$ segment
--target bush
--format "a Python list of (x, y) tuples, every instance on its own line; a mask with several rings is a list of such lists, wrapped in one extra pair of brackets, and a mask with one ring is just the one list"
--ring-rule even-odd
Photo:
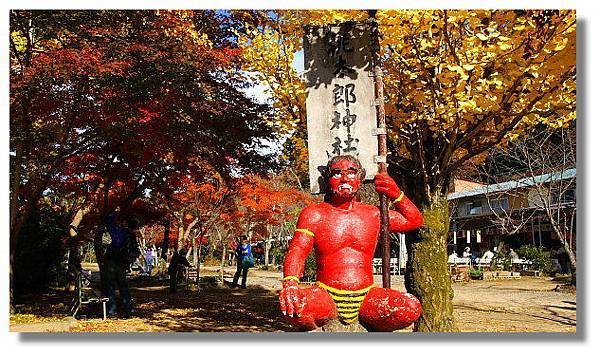
[(478, 269), (469, 269), (469, 274), (472, 279), (483, 279), (483, 271)]
[(512, 261), (510, 256), (508, 252), (503, 249), (503, 247), (499, 247), (498, 249), (498, 253), (494, 259), (493, 262), (493, 266), (492, 270), (512, 271)]
[(313, 250), (311, 252), (307, 258), (305, 265), (304, 273), (302, 279), (300, 279), (304, 282), (308, 282), (315, 281), (316, 279), (316, 273), (317, 269), (316, 262), (316, 258)]
[(287, 251), (282, 248), (273, 248), (271, 252), (271, 253), (274, 257), (274, 262), (277, 266), (279, 264), (283, 264), (285, 257)]
[(26, 222), (21, 231), (16, 245), (13, 270), (14, 274), (14, 291), (17, 298), (25, 293), (46, 291), (50, 285), (63, 285), (67, 266), (63, 263), (66, 251), (62, 242), (62, 237), (66, 235), (67, 231), (61, 224), (57, 216), (50, 211), (34, 211)]
[(532, 262), (531, 268), (536, 269), (545, 274), (548, 274), (552, 272), (552, 262), (550, 256), (550, 252), (542, 247), (537, 247), (529, 245), (522, 246), (517, 252), (519, 254), (520, 258), (528, 260)]

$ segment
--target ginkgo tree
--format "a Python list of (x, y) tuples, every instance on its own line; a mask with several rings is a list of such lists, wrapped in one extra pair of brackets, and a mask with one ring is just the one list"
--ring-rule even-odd
[(239, 29), (247, 71), (258, 73), (259, 81), (267, 83), (276, 106), (285, 109), (279, 111), (274, 124), (290, 137), (297, 164), (306, 164), (306, 145), (296, 142), (306, 137), (306, 118), (303, 110), (305, 91), (298, 85), (302, 76), (290, 67), (296, 51), (301, 50), (304, 25), (319, 25), (349, 21), (374, 21), (378, 24), (380, 53), (384, 75), (389, 154), (388, 158), (389, 172), (404, 188), (424, 212), (425, 224), (408, 242), (409, 256), (406, 279), (407, 290), (419, 298), (423, 306), (422, 316), (415, 324), (415, 331), (454, 331), (452, 300), (453, 293), (446, 265), (446, 244), (449, 225), (449, 213), (446, 198), (452, 176), (466, 165), (480, 162), (490, 149), (526, 135), (530, 128), (542, 124), (550, 129), (567, 125), (575, 119), (576, 79), (576, 20), (574, 11), (562, 10), (519, 11), (503, 10), (379, 10), (374, 13), (360, 10), (320, 10), (316, 11), (283, 10), (266, 12), (254, 11), (236, 15), (251, 25)]

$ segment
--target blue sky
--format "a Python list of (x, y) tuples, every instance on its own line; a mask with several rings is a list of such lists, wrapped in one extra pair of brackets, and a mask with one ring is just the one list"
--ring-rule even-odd
[[(265, 94), (265, 90), (267, 90), (269, 86), (258, 84), (252, 87), (251, 87), (246, 90), (246, 94), (261, 103), (268, 103), (270, 96), (267, 94)], [(283, 144), (287, 138), (286, 136), (282, 136), (278, 141), (273, 142), (271, 141), (261, 140), (261, 143), (265, 144), (267, 147), (259, 150), (259, 152), (270, 153), (277, 153), (281, 152), (283, 148)], [(295, 69), (299, 73), (303, 73), (304, 69), (304, 54), (302, 50), (295, 53), (295, 57), (292, 64)]]
[[(263, 92), (268, 89), (268, 86), (260, 84), (258, 84), (246, 90), (247, 95), (254, 98), (261, 103), (265, 103), (268, 102), (269, 96)], [(304, 73), (304, 54), (302, 50), (295, 53), (295, 57), (292, 63), (293, 66), (298, 73)]]

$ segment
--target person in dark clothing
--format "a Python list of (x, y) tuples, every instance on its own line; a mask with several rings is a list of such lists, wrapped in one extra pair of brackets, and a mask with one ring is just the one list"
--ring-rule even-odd
[(106, 294), (109, 299), (107, 313), (109, 317), (117, 317), (116, 289), (119, 288), (120, 299), (123, 309), (123, 317), (130, 318), (133, 310), (133, 304), (128, 285), (126, 274), (130, 264), (141, 253), (137, 247), (137, 242), (133, 233), (133, 229), (135, 228), (133, 219), (124, 220), (118, 209), (113, 213), (109, 214), (107, 221), (108, 232), (111, 237), (111, 242), (108, 247), (105, 254), (105, 268)]
[(251, 246), (246, 238), (242, 238), (240, 243), (236, 246), (236, 255), (237, 269), (232, 282), (232, 288), (237, 287), (240, 275), (242, 275), (242, 279), (241, 288), (245, 289), (246, 287), (247, 276), (249, 268), (254, 266), (254, 263)]
[(170, 293), (176, 293), (178, 281), (183, 277), (184, 273), (184, 269), (187, 267), (191, 267), (191, 265), (186, 258), (184, 249), (181, 249), (179, 252), (175, 251), (172, 257), (168, 268), (170, 287)]

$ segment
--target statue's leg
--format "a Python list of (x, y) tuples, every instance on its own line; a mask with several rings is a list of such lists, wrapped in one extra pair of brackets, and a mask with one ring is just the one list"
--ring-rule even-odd
[(421, 310), (421, 305), (418, 299), (411, 294), (394, 290), (375, 287), (370, 290), (362, 304), (359, 313), (359, 321), (370, 331), (392, 331), (404, 328), (410, 325), (420, 316)]
[(293, 326), (301, 330), (313, 330), (324, 325), (330, 320), (336, 318), (337, 314), (335, 305), (333, 300), (327, 292), (321, 288), (317, 287), (301, 288), (301, 299), (304, 306), (300, 315), (286, 316), (286, 320)]

